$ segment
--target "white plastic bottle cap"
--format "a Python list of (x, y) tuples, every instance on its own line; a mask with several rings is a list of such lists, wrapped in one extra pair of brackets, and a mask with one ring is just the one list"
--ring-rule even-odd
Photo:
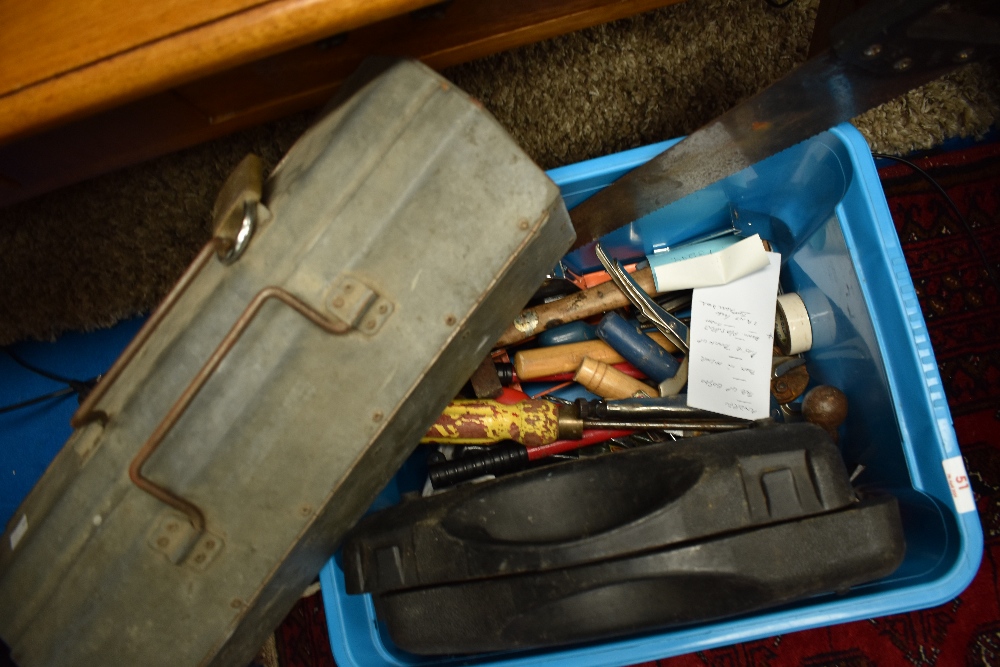
[(777, 300), (775, 331), (776, 343), (783, 354), (792, 355), (810, 350), (813, 343), (813, 333), (808, 312), (801, 297), (795, 293), (787, 293), (779, 296)]

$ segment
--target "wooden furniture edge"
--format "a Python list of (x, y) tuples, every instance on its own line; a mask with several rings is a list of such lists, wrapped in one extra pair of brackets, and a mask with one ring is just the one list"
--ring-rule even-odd
[(322, 0), (275, 0), (207, 23), (178, 34), (161, 38), (0, 97), (0, 145), (203, 77), (338, 33), (350, 30), (432, 4), (437, 0), (356, 0), (341, 2)]
[[(180, 150), (295, 113), (319, 107), (329, 100), (353, 68), (343, 69), (354, 59), (359, 65), (364, 50), (345, 53), (336, 64), (342, 71), (323, 70), (323, 79), (305, 80), (305, 85), (285, 91), (262, 91), (259, 103), (254, 97), (254, 68), (284, 71), (283, 67), (294, 66), (297, 51), (308, 59), (311, 48), (317, 48), (330, 36), (323, 34), (323, 42), (315, 39), (275, 54), (89, 114), (81, 111), (77, 120), (67, 124), (54, 121), (50, 129), (0, 145), (0, 206), (9, 205), (83, 180)], [(678, 0), (566, 0), (558, 12), (549, 7), (522, 21), (510, 20), (506, 14), (494, 24), (459, 23), (465, 34), (456, 39), (456, 25), (434, 19), (427, 22), (427, 37), (409, 45), (420, 52), (407, 53), (438, 69), (682, 1)], [(242, 90), (242, 98), (232, 107), (206, 105), (197, 92), (212, 91), (214, 87)], [(406, 25), (411, 17), (403, 15), (384, 22), (359, 27), (351, 36), (380, 36), (391, 23)], [(151, 50), (135, 56), (150, 57)], [(476, 12), (477, 18), (491, 12)], [(541, 15), (540, 22), (530, 22)]]

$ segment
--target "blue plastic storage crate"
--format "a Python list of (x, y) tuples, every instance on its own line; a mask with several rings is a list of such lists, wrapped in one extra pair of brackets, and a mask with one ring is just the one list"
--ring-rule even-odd
[[(983, 547), (982, 531), (967, 488), (953, 496), (945, 468), (954, 476), (962, 471), (960, 453), (926, 327), (868, 147), (854, 127), (841, 125), (605, 237), (604, 246), (620, 259), (635, 257), (735, 224), (770, 239), (783, 258), (781, 281), (783, 289), (800, 293), (811, 311), (826, 313), (826, 334), (807, 355), (812, 382), (838, 386), (848, 395), (850, 408), (841, 443), (848, 470), (866, 466), (856, 484), (884, 489), (899, 498), (907, 545), (905, 563), (889, 578), (854, 588), (845, 595), (824, 595), (766, 612), (690, 627), (565, 648), (489, 655), (430, 658), (410, 655), (393, 647), (376, 618), (370, 596), (347, 596), (337, 555), (320, 573), (333, 653), (340, 667), (483, 664), (498, 665), (625, 665), (800, 630), (933, 606), (950, 600), (968, 585), (978, 569)], [(671, 145), (666, 142), (550, 171), (570, 207)], [(373, 509), (395, 503), (402, 493), (420, 488), (423, 481), (417, 456), (386, 487)], [(577, 270), (595, 268), (596, 260), (578, 252), (567, 256), (566, 265)]]

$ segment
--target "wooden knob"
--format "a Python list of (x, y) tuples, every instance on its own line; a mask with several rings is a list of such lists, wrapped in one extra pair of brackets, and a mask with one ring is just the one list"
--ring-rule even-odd
[(835, 387), (827, 385), (820, 385), (808, 391), (803, 398), (802, 413), (806, 420), (822, 427), (837, 441), (837, 429), (846, 420), (848, 409), (848, 403), (845, 394)]
[(581, 362), (574, 379), (594, 394), (609, 399), (621, 399), (639, 396), (653, 397), (657, 395), (656, 391), (648, 385), (619, 371), (605, 363), (589, 358), (584, 358)]

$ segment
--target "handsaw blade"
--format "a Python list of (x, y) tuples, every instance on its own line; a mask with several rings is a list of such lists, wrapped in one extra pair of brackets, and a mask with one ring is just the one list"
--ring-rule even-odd
[(645, 164), (635, 169), (572, 209), (570, 215), (577, 233), (574, 249), (587, 245), (600, 237), (834, 126), (941, 76), (954, 68), (950, 66), (887, 74), (876, 74), (847, 63), (828, 51), (813, 58), (761, 92), (739, 104)]

